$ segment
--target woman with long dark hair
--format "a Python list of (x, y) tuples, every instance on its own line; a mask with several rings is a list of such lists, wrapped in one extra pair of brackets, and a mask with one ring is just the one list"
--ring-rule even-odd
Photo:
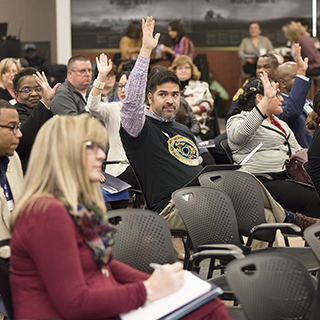
[(194, 55), (194, 47), (193, 43), (186, 35), (186, 33), (183, 26), (180, 22), (181, 21), (173, 21), (169, 23), (168, 27), (168, 31), (169, 35), (173, 42), (173, 47), (171, 48), (163, 45), (159, 46), (161, 51), (170, 55), (170, 59), (173, 60), (177, 57), (181, 55), (186, 55), (190, 57), (193, 61)]

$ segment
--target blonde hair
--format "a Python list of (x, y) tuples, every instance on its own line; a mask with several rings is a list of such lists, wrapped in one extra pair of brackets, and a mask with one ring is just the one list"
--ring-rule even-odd
[(6, 89), (2, 80), (2, 74), (6, 73), (13, 63), (16, 65), (18, 72), (21, 68), (21, 65), (19, 60), (12, 58), (5, 58), (1, 60), (0, 65), (0, 86), (2, 89)]
[(303, 32), (300, 27), (296, 22), (292, 21), (283, 26), (282, 29), (284, 33), (285, 33), (288, 39), (288, 40), (296, 42), (300, 37), (303, 33)]
[(181, 66), (187, 63), (190, 65), (191, 69), (191, 79), (194, 80), (199, 80), (201, 75), (201, 73), (198, 69), (196, 65), (194, 65), (190, 57), (186, 55), (181, 55), (174, 59), (172, 65), (167, 69), (175, 73), (178, 66)]
[[(13, 228), (16, 220), (26, 206), (30, 204), (30, 209), (37, 199), (49, 194), (59, 200), (65, 205), (70, 205), (74, 213), (77, 209), (78, 204), (89, 205), (93, 204), (105, 212), (106, 210), (102, 195), (100, 189), (99, 182), (95, 183), (91, 183), (88, 176), (86, 168), (86, 146), (85, 142), (91, 140), (102, 145), (106, 145), (107, 141), (107, 135), (105, 127), (96, 119), (86, 114), (78, 116), (61, 116), (48, 120), (40, 129), (35, 140), (31, 153), (21, 197), (17, 203), (11, 217), (11, 227)], [(39, 211), (45, 211), (43, 204)]]

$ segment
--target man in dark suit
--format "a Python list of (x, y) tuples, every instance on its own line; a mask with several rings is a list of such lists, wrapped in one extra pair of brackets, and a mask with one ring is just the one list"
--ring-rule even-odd
[(277, 80), (279, 84), (279, 89), (281, 92), (284, 99), (282, 105), (283, 113), (276, 115), (288, 124), (294, 133), (299, 144), (304, 148), (308, 148), (313, 136), (305, 128), (305, 123), (309, 112), (312, 111), (312, 102), (306, 99), (311, 85), (308, 78), (305, 76), (308, 65), (308, 59), (306, 58), (303, 60), (300, 53), (301, 49), (298, 43), (295, 48), (296, 59), (297, 63), (291, 62), (286, 62), (279, 67), (277, 74)]

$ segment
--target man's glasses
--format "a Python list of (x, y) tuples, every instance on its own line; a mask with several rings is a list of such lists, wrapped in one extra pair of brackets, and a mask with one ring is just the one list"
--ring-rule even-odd
[(36, 93), (42, 93), (42, 89), (39, 85), (39, 87), (31, 88), (25, 88), (21, 90), (17, 91), (25, 94), (29, 94), (34, 91)]
[(87, 150), (91, 150), (95, 153), (93, 154), (97, 154), (99, 149), (101, 149), (105, 154), (106, 152), (106, 148), (95, 142), (90, 140), (86, 142), (86, 148)]
[(19, 123), (13, 126), (8, 126), (0, 125), (0, 127), (5, 128), (11, 129), (12, 132), (15, 136), (16, 134), (18, 129), (20, 129), (21, 125), (20, 121)]
[(86, 69), (76, 70), (70, 69), (70, 71), (74, 72), (78, 72), (79, 74), (84, 75), (87, 71), (90, 75), (93, 71), (92, 69)]

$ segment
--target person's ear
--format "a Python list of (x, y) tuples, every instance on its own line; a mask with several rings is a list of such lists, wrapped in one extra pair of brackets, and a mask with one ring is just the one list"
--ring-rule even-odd
[(150, 108), (151, 107), (152, 99), (152, 95), (150, 91), (147, 96), (149, 104)]
[(259, 93), (257, 94), (256, 95), (256, 104), (260, 103), (263, 97), (263, 95)]

